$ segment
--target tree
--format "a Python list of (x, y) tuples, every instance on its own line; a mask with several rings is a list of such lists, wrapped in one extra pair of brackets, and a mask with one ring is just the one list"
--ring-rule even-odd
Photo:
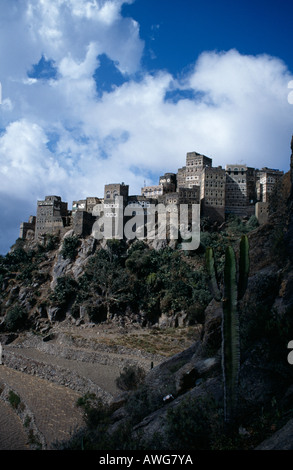
[(15, 305), (9, 309), (5, 317), (5, 329), (8, 331), (16, 331), (21, 329), (24, 328), (28, 317), (27, 311), (20, 306), (19, 305)]
[(116, 258), (111, 251), (100, 249), (90, 260), (87, 266), (84, 278), (81, 282), (85, 284), (87, 279), (89, 282), (89, 289), (92, 294), (98, 294), (103, 305), (105, 305), (107, 313), (107, 319), (111, 319), (113, 306), (117, 307), (121, 304), (127, 303), (131, 296), (131, 278), (129, 272), (123, 268), (119, 262), (119, 257)]
[(70, 259), (71, 261), (75, 260), (77, 253), (77, 249), (80, 245), (80, 241), (78, 237), (76, 236), (69, 236), (71, 237), (66, 237), (63, 242), (62, 251), (61, 249), (61, 254), (64, 259)]

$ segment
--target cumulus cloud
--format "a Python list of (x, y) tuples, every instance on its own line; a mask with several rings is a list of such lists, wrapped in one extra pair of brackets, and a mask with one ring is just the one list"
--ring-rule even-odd
[[(0, 80), (2, 84), (2, 104), (0, 108), (0, 155), (1, 201), (2, 219), (0, 249), (4, 253), (13, 242), (11, 229), (15, 226), (14, 239), (18, 236), (19, 223), (36, 210), (36, 200), (48, 194), (61, 195), (70, 205), (72, 200), (88, 196), (101, 196), (106, 183), (123, 181), (130, 185), (130, 193), (139, 193), (144, 183), (156, 183), (159, 175), (166, 171), (175, 171), (184, 164), (186, 152), (195, 150), (213, 158), (214, 165), (242, 162), (255, 167), (270, 166), (287, 170), (289, 163), (289, 145), (291, 140), (293, 107), (288, 102), (288, 84), (293, 77), (281, 60), (266, 55), (256, 56), (243, 55), (235, 50), (220, 52), (202, 52), (188, 72), (175, 77), (165, 71), (150, 73), (139, 68), (143, 50), (143, 42), (139, 36), (139, 26), (133, 19), (121, 17), (121, 6), (133, 0), (27, 0), (15, 3), (10, 0), (2, 0), (3, 11), (0, 22)], [(124, 77), (122, 84), (109, 87), (106, 91), (99, 89), (93, 75), (102, 66), (98, 58), (105, 53)], [(49, 68), (42, 74), (29, 74), (41, 60)], [(18, 209), (14, 211), (4, 209), (13, 205)]]

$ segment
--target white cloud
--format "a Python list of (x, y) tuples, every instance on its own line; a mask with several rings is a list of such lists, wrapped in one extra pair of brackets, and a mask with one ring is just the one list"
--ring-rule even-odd
[(62, 77), (66, 77), (74, 80), (79, 79), (83, 77), (91, 77), (93, 74), (97, 66), (97, 61), (98, 49), (94, 43), (90, 43), (87, 48), (85, 57), (83, 61), (78, 62), (69, 54), (61, 60), (58, 69)]
[(66, 174), (55, 159), (51, 157), (46, 146), (48, 140), (43, 129), (38, 124), (29, 122), (25, 120), (12, 122), (7, 128), (5, 133), (0, 139), (0, 152), (1, 166), (0, 171), (1, 183), (1, 194), (9, 197), (15, 195), (21, 198), (27, 198), (30, 194), (35, 197), (40, 195), (45, 189), (49, 190), (50, 186), (57, 188), (66, 180)]

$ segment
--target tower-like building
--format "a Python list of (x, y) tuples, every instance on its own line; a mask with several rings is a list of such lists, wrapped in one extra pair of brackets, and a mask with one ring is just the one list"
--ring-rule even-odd
[(202, 170), (201, 176), (200, 187), (201, 213), (203, 217), (208, 217), (212, 220), (222, 222), (225, 218), (225, 205), (226, 183), (226, 177), (225, 170), (221, 166), (217, 167), (207, 166)]
[(60, 196), (51, 195), (53, 196), (46, 196), (44, 200), (37, 202), (37, 212), (35, 228), (35, 239), (44, 234), (56, 234), (61, 233), (63, 228), (67, 226), (70, 222), (69, 217), (68, 206), (67, 202), (63, 202)]
[(283, 174), (283, 172), (279, 170), (275, 169), (270, 169), (266, 167), (257, 171), (256, 176), (256, 193), (258, 201), (267, 202), (269, 201), (269, 197), (279, 179)]
[(193, 151), (186, 154), (186, 165), (178, 170), (177, 177), (177, 188), (184, 187), (192, 188), (192, 186), (200, 186), (201, 182), (202, 173), (204, 169), (208, 167), (212, 167), (212, 159), (203, 155)]
[(226, 174), (226, 184), (225, 207), (225, 212), (228, 214), (235, 214), (241, 216), (250, 215), (254, 215), (254, 207), (256, 200), (255, 169), (242, 164), (229, 164), (225, 166)]

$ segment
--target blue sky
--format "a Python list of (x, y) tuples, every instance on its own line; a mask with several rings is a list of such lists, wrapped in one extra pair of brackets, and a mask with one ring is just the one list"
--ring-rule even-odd
[(147, 69), (166, 69), (174, 75), (181, 74), (184, 68), (189, 68), (201, 52), (207, 50), (216, 50), (220, 51), (235, 48), (242, 54), (259, 54), (266, 53), (283, 59), (291, 69), (293, 65), (292, 48), (290, 47), (292, 36), (292, 2), (284, 0), (279, 1), (265, 0), (208, 0), (204, 1), (188, 0), (177, 1), (167, 0), (138, 0), (132, 4), (123, 6), (123, 14), (132, 16), (140, 23), (140, 33), (145, 41), (146, 45), (143, 57), (143, 63)]
[(5, 254), (18, 236), (20, 223), (36, 213), (36, 201), (48, 194), (58, 194), (71, 206), (73, 200), (89, 196), (102, 196), (105, 183), (126, 181), (132, 194), (139, 193), (144, 183), (156, 184), (160, 175), (166, 171), (175, 171), (184, 164), (186, 153), (193, 150), (212, 157), (214, 166), (240, 162), (259, 168), (266, 166), (289, 170), (290, 143), (293, 132), (293, 104), (289, 98), (293, 77), (292, 31), (293, 3), (288, 1), (141, 0), (1, 0), (0, 25), (0, 80), (2, 87), (2, 102), (0, 106), (0, 253)]

